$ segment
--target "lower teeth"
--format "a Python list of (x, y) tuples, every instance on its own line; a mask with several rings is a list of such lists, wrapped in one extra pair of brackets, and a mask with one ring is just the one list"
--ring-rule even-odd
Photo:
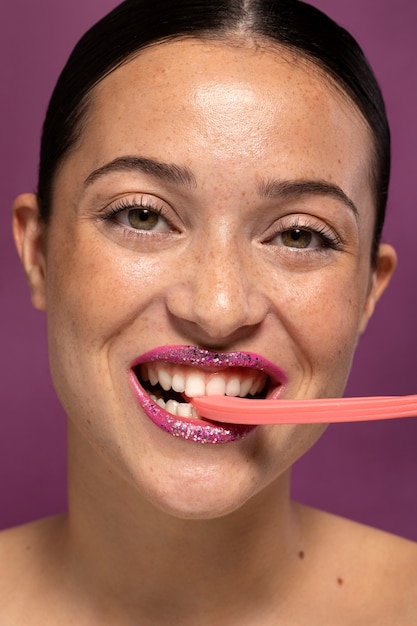
[(180, 403), (174, 400), (168, 400), (166, 403), (162, 398), (158, 398), (154, 395), (150, 394), (151, 399), (165, 410), (171, 414), (176, 417), (193, 418), (198, 419), (199, 416), (192, 405), (188, 403)]

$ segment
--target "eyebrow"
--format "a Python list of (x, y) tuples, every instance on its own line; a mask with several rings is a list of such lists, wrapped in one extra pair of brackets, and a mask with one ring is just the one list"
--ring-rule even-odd
[(260, 196), (265, 198), (286, 197), (297, 197), (303, 195), (323, 195), (332, 197), (344, 203), (353, 213), (356, 219), (359, 215), (359, 211), (354, 203), (338, 185), (326, 181), (316, 180), (301, 180), (291, 181), (271, 180), (262, 182), (259, 186), (259, 192)]
[(84, 183), (86, 187), (102, 177), (114, 172), (120, 172), (133, 171), (143, 173), (158, 179), (171, 183), (192, 188), (196, 187), (197, 183), (194, 175), (188, 167), (174, 164), (161, 162), (153, 159), (135, 156), (124, 156), (115, 159), (90, 173)]
[[(197, 181), (192, 171), (186, 166), (163, 162), (150, 158), (135, 156), (124, 156), (115, 159), (90, 173), (86, 179), (84, 185), (88, 186), (102, 177), (114, 172), (134, 171), (143, 173), (167, 182), (191, 188), (197, 188)], [(276, 179), (261, 182), (258, 189), (259, 195), (263, 198), (288, 197), (298, 197), (304, 195), (325, 195), (330, 196), (344, 203), (353, 213), (356, 219), (359, 215), (359, 211), (354, 203), (338, 185), (326, 181), (314, 180), (299, 180), (293, 181)]]

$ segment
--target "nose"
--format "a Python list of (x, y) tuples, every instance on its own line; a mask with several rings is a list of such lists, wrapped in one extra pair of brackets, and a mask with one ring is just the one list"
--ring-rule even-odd
[(262, 289), (256, 265), (251, 258), (249, 251), (250, 246), (243, 246), (237, 239), (217, 234), (212, 236), (208, 235), (195, 248), (194, 253), (185, 255), (181, 269), (181, 277), (170, 291), (166, 300), (167, 308), (175, 323), (195, 341), (214, 346), (248, 335), (264, 321), (268, 311), (268, 300)]

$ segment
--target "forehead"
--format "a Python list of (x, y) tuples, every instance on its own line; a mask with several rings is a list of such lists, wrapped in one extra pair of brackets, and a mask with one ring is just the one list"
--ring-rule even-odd
[[(198, 166), (200, 160), (215, 167), (247, 163), (252, 169), (255, 159), (258, 168), (280, 167), (284, 176), (300, 177), (317, 177), (335, 181), (340, 174), (370, 187), (370, 171), (372, 144), (369, 129), (357, 108), (319, 68), (305, 59), (281, 48), (254, 43), (185, 39), (155, 45), (143, 50), (109, 75), (93, 90), (80, 146), (93, 169), (118, 156), (141, 153), (158, 159)], [(294, 153), (298, 154), (298, 171), (294, 172)]]

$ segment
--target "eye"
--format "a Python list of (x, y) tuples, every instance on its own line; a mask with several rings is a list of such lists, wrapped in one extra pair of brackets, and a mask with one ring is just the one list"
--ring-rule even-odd
[(281, 233), (281, 238), (283, 245), (294, 248), (303, 249), (310, 247), (311, 244), (314, 239), (314, 235), (311, 231), (299, 229), (294, 229), (292, 230), (288, 230)]
[(278, 230), (268, 243), (288, 249), (298, 251), (312, 251), (319, 252), (328, 249), (338, 249), (341, 244), (339, 237), (328, 225), (321, 222), (317, 223), (310, 220), (307, 216), (292, 218), (290, 222), (285, 218), (278, 224)]
[(164, 232), (169, 230), (170, 228), (165, 219), (161, 216), (159, 212), (152, 209), (142, 208), (138, 208), (126, 209), (118, 213), (118, 222), (137, 230)]
[(111, 206), (103, 217), (108, 220), (132, 233), (140, 234), (145, 232), (152, 233), (162, 233), (169, 232), (175, 229), (164, 216), (164, 208), (158, 205), (157, 198), (149, 198), (141, 196), (140, 198), (123, 198), (114, 205)]

